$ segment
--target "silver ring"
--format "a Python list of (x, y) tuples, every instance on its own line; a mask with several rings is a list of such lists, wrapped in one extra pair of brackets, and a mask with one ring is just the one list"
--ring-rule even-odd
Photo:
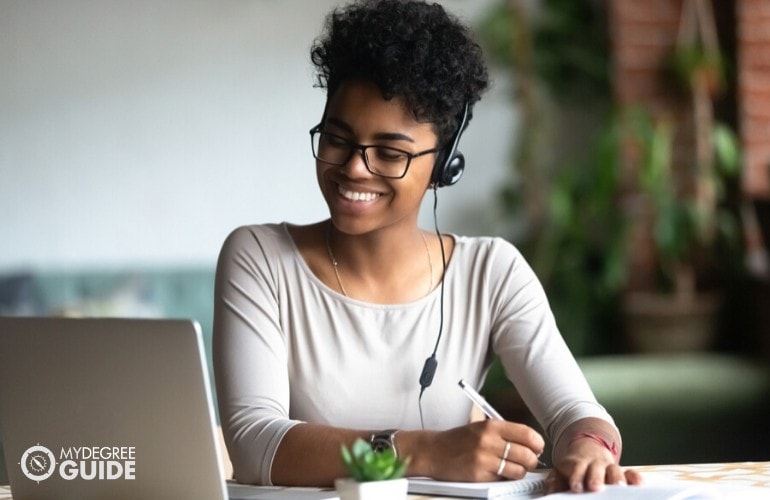
[(503, 456), (503, 460), (506, 460), (510, 451), (511, 443), (506, 441), (506, 443)]
[(505, 466), (506, 462), (507, 461), (503, 458), (501, 461), (499, 466), (497, 470), (497, 475), (500, 476), (501, 476)]

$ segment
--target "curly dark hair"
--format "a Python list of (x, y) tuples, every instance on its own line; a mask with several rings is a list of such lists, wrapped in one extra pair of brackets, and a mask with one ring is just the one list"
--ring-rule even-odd
[(464, 24), (438, 4), (415, 0), (361, 0), (331, 12), (327, 18), (324, 32), (311, 48), (311, 59), (317, 70), (317, 85), (327, 90), (327, 99), (333, 95), (343, 81), (358, 78), (377, 84), (385, 99), (402, 98), (417, 121), (433, 123), (440, 143), (445, 143), (451, 138), (467, 102), (470, 109), (489, 85), (488, 73), (481, 48)]

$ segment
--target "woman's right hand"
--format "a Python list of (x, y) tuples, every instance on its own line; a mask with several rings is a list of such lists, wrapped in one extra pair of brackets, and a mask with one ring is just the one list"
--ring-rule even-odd
[(427, 476), (440, 480), (455, 481), (494, 481), (500, 479), (520, 479), (529, 471), (534, 470), (538, 464), (538, 457), (543, 451), (545, 443), (541, 435), (529, 426), (502, 420), (483, 420), (445, 431), (429, 432), (413, 432), (404, 431), (401, 439), (404, 444), (410, 442), (415, 444), (414, 450), (409, 446), (398, 452), (413, 456), (409, 474)]

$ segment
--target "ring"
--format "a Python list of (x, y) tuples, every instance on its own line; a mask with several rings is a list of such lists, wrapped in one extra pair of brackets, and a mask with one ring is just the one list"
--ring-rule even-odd
[(506, 460), (510, 451), (511, 443), (506, 441), (506, 443), (503, 456), (503, 460)]
[(497, 475), (500, 476), (501, 476), (505, 466), (506, 462), (507, 461), (503, 458), (501, 461), (499, 466), (497, 470)]

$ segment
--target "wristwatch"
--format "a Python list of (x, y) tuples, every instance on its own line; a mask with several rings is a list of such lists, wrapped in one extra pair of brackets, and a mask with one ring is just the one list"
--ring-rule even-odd
[(373, 451), (378, 453), (390, 449), (392, 449), (396, 458), (398, 455), (395, 443), (395, 436), (398, 430), (394, 429), (389, 429), (387, 430), (381, 431), (372, 435), (370, 439), (370, 443)]

